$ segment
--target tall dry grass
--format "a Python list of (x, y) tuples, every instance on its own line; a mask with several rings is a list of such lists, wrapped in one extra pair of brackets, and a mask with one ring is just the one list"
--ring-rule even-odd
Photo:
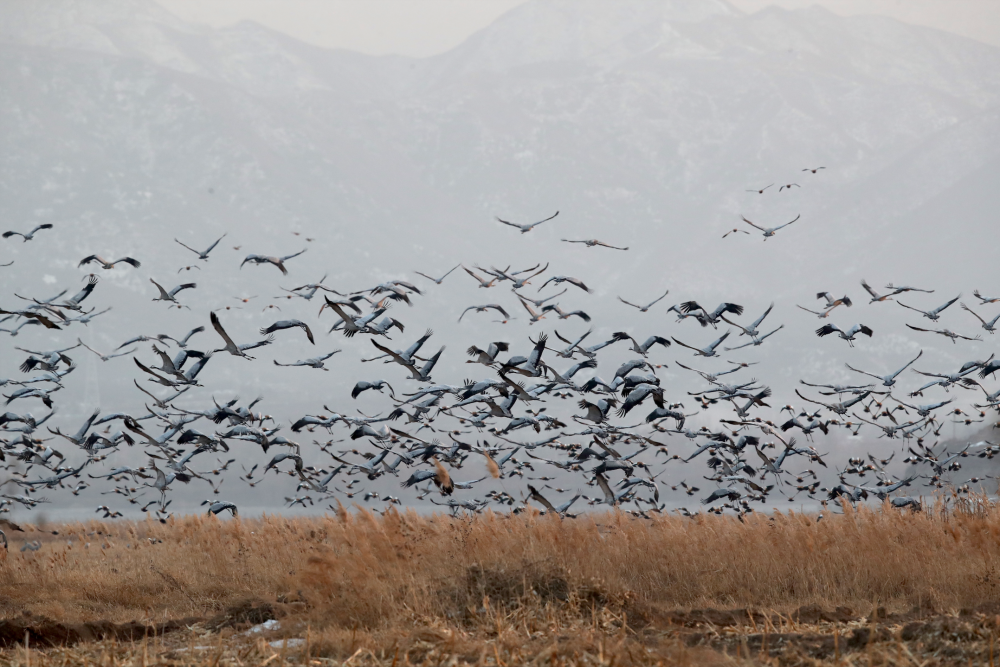
[(60, 535), (46, 538), (38, 552), (19, 552), (20, 538), (40, 539), (40, 533), (15, 534), (9, 554), (0, 553), (0, 612), (7, 618), (28, 612), (66, 622), (106, 619), (118, 622), (213, 615), (245, 599), (290, 601), (315, 627), (377, 629), (415, 618), (461, 619), (475, 617), (485, 606), (512, 608), (531, 601), (610, 607), (653, 619), (662, 611), (690, 607), (786, 609), (812, 604), (870, 609), (874, 603), (890, 608), (932, 605), (939, 609), (972, 607), (1000, 600), (1000, 511), (983, 505), (976, 511), (901, 512), (890, 508), (865, 509), (825, 518), (791, 513), (737, 518), (706, 516), (694, 518), (664, 517), (649, 522), (614, 512), (571, 518), (485, 514), (468, 520), (394, 512), (382, 517), (361, 511), (316, 519), (219, 520), (214, 517), (188, 517), (167, 523), (93, 523), (56, 526)]

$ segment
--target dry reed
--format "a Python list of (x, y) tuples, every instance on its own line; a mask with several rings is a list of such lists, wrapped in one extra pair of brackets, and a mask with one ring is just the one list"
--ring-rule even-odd
[[(518, 646), (536, 659), (546, 651), (566, 657), (558, 638), (572, 637), (573, 655), (600, 655), (610, 646), (642, 648), (651, 660), (704, 663), (723, 654), (698, 652), (669, 637), (679, 609), (733, 609), (763, 612), (793, 624), (791, 612), (806, 605), (857, 610), (858, 620), (879, 606), (896, 613), (916, 607), (950, 613), (997, 604), (999, 596), (1000, 512), (984, 502), (962, 511), (901, 512), (886, 506), (822, 518), (792, 513), (766, 516), (637, 519), (616, 512), (569, 518), (485, 514), (468, 519), (400, 513), (377, 516), (363, 510), (317, 519), (276, 518), (222, 521), (212, 517), (186, 517), (163, 525), (153, 522), (58, 525), (59, 536), (47, 536), (38, 552), (18, 552), (19, 539), (11, 539), (11, 552), (0, 555), (0, 610), (6, 619), (42, 617), (65, 623), (100, 620), (154, 622), (183, 617), (218, 618), (249, 600), (270, 604), (282, 619), (284, 633), (300, 636), (309, 628), (313, 654), (345, 658), (363, 649), (353, 662), (391, 662), (393, 648), (405, 647), (407, 661), (417, 662), (457, 655), (467, 662), (485, 661), (483, 650), (499, 652), (488, 660), (508, 662)], [(660, 632), (657, 642), (636, 641), (637, 634)]]

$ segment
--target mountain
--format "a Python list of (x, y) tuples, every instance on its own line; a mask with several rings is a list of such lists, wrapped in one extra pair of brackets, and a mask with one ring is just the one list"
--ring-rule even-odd
[[(754, 370), (785, 400), (799, 379), (846, 382), (845, 358), (863, 368), (887, 369), (922, 347), (928, 369), (940, 370), (989, 354), (987, 343), (956, 346), (901, 327), (909, 313), (891, 303), (868, 306), (858, 281), (910, 283), (937, 289), (908, 301), (928, 308), (976, 288), (995, 291), (993, 223), (1000, 198), (1000, 49), (946, 33), (874, 17), (842, 18), (820, 9), (743, 14), (724, 1), (623, 2), (531, 0), (446, 53), (429, 58), (375, 57), (313, 47), (249, 22), (218, 30), (185, 24), (148, 0), (8, 2), (0, 5), (0, 215), (9, 229), (52, 221), (57, 229), (31, 243), (0, 244), (6, 292), (44, 296), (81, 281), (77, 260), (90, 253), (140, 256), (144, 270), (103, 272), (94, 305), (115, 307), (85, 330), (85, 341), (106, 351), (136, 333), (182, 332), (207, 321), (207, 309), (219, 309), (241, 343), (280, 315), (316, 319), (314, 303), (275, 302), (277, 273), (270, 267), (236, 267), (248, 252), (288, 254), (308, 248), (278, 283), (287, 289), (322, 277), (339, 290), (355, 290), (419, 270), (437, 275), (457, 264), (526, 267), (551, 262), (548, 274), (577, 275), (595, 288), (594, 296), (571, 289), (561, 303), (593, 315), (598, 339), (620, 329), (704, 344), (717, 333), (667, 316), (664, 307), (685, 300), (741, 302), (752, 318), (776, 301), (770, 322), (787, 326), (773, 341), (739, 358), (762, 360)], [(368, 342), (324, 335), (321, 348), (344, 347), (333, 373), (277, 372), (236, 358), (213, 361), (211, 390), (267, 396), (266, 409), (284, 419), (319, 410), (318, 391), (340, 404), (357, 378), (394, 372), (356, 361), (371, 350)], [(493, 324), (485, 315), (445, 328), (469, 304), (498, 299), (522, 316), (521, 306), (505, 288), (484, 293), (461, 270), (417, 302), (392, 311), (408, 325), (403, 341), (435, 326), (434, 344), (448, 344), (440, 377), (464, 378), (463, 349), (500, 337), (522, 347), (538, 327)], [(142, 409), (121, 368), (89, 360), (81, 370), (86, 379), (62, 392), (68, 421), (95, 407)], [(793, 305), (813, 306), (818, 291), (852, 295), (856, 306), (832, 317), (841, 325), (865, 322), (877, 333), (854, 348), (812, 335), (819, 322)], [(151, 278), (200, 283), (185, 301), (193, 309), (150, 316)], [(799, 216), (800, 220), (764, 243), (759, 235), (720, 237), (746, 218), (770, 227)], [(203, 248), (228, 231), (208, 265), (177, 274), (198, 261), (172, 239)], [(315, 348), (284, 340), (261, 356), (287, 360), (311, 355)], [(522, 221), (539, 220), (559, 210), (559, 217), (524, 236), (494, 221), (495, 216)], [(651, 300), (669, 288), (663, 308), (640, 317), (614, 299)], [(562, 244), (560, 238), (595, 238), (631, 248), (627, 253)], [(56, 346), (63, 338), (27, 330), (15, 342), (31, 349)], [(971, 335), (976, 321), (953, 307), (943, 325)], [(663, 369), (679, 397), (697, 385), (677, 369)], [(585, 325), (545, 321), (543, 329), (582, 334)], [(14, 355), (5, 355), (0, 377), (16, 374)], [(608, 365), (630, 357), (616, 349)], [(762, 195), (746, 191), (775, 183)]]

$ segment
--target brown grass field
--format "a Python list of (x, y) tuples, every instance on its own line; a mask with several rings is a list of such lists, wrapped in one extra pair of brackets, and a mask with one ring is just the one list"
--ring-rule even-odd
[[(67, 665), (493, 664), (846, 665), (993, 664), (1000, 608), (1000, 511), (982, 502), (913, 514), (885, 507), (818, 517), (791, 513), (768, 516), (639, 519), (617, 512), (569, 518), (488, 514), (467, 519), (400, 513), (377, 516), (361, 510), (315, 519), (269, 518), (221, 521), (213, 517), (190, 517), (167, 522), (99, 522), (53, 526), (10, 533), (10, 552), (0, 553), (0, 664)], [(248, 629), (268, 619), (279, 619), (276, 629), (253, 632)], [(41, 540), (38, 551), (19, 551), (22, 543)]]

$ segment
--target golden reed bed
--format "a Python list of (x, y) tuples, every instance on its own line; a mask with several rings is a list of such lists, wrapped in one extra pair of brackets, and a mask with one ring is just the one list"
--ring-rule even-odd
[[(250, 664), (292, 662), (371, 664), (624, 664), (849, 664), (948, 664), (952, 661), (989, 664), (1000, 606), (1000, 512), (980, 499), (963, 508), (911, 513), (885, 507), (818, 517), (791, 513), (768, 516), (637, 519), (615, 512), (570, 519), (486, 514), (467, 520), (394, 512), (382, 517), (360, 510), (317, 519), (267, 518), (221, 521), (213, 517), (188, 517), (167, 523), (97, 522), (52, 526), (59, 534), (9, 532), (10, 551), (0, 556), (1, 663), (50, 665), (104, 661), (120, 664)], [(247, 629), (272, 617), (280, 621), (277, 630), (247, 633)], [(18, 551), (32, 539), (43, 543), (38, 551)]]

